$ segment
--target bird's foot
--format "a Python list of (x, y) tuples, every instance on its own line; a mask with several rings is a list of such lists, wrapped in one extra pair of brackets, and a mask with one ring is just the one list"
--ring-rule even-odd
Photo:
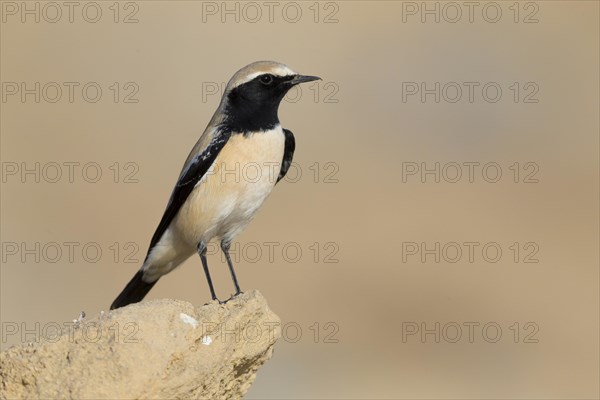
[(224, 304), (228, 301), (226, 300), (227, 301), (222, 301), (215, 296), (213, 296), (210, 302), (210, 303), (215, 302), (216, 302), (221, 305), (222, 304)]
[(240, 295), (241, 295), (244, 293), (241, 291), (242, 290), (238, 291), (229, 298), (228, 299), (223, 302), (226, 303), (234, 299)]

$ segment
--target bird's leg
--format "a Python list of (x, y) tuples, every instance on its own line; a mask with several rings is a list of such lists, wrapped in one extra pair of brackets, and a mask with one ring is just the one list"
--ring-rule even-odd
[(205, 242), (200, 242), (198, 246), (198, 253), (200, 256), (203, 267), (210, 290), (212, 299), (221, 302), (217, 299), (210, 274), (208, 267), (206, 256), (207, 248)]
[(221, 243), (221, 248), (223, 252), (225, 255), (228, 265), (236, 291), (233, 297), (234, 297), (242, 293), (238, 283), (237, 279), (231, 259), (229, 253), (230, 246), (231, 244), (230, 242), (226, 240), (222, 240)]

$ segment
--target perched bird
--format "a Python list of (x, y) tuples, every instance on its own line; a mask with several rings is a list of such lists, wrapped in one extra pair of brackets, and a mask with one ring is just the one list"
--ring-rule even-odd
[[(269, 61), (259, 61), (242, 68), (229, 81), (223, 94), (220, 104), (205, 130), (186, 159), (163, 216), (153, 236), (143, 265), (112, 304), (111, 310), (142, 300), (160, 277), (171, 271), (195, 253), (199, 254), (213, 300), (218, 300), (211, 279), (206, 258), (207, 244), (214, 239), (219, 240), (228, 264), (237, 295), (241, 293), (229, 252), (232, 241), (246, 227), (278, 181), (284, 177), (291, 163), (295, 147), (295, 140), (292, 132), (281, 127), (278, 117), (278, 108), (285, 94), (295, 85), (320, 79), (314, 76), (299, 75), (283, 64)], [(260, 172), (251, 178), (230, 173), (250, 164)]]

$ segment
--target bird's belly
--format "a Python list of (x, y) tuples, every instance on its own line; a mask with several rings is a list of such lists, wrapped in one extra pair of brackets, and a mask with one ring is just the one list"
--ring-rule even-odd
[(241, 134), (233, 135), (219, 154), (210, 170), (196, 186), (175, 219), (175, 228), (188, 243), (195, 246), (201, 241), (206, 243), (215, 237), (227, 240), (231, 240), (245, 228), (273, 189), (279, 173), (283, 156), (285, 137), (280, 127), (269, 131), (255, 133), (246, 137)]

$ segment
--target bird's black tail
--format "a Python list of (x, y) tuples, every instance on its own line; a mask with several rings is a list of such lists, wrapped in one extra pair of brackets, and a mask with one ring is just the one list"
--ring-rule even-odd
[(142, 278), (143, 273), (140, 269), (134, 276), (115, 300), (112, 304), (110, 308), (111, 310), (129, 305), (129, 304), (141, 301), (150, 290), (154, 286), (157, 281), (150, 283), (145, 282)]

